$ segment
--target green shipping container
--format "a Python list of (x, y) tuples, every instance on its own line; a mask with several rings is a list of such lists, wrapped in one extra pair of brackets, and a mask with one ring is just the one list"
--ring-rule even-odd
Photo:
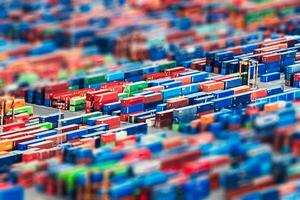
[(85, 85), (95, 84), (100, 83), (102, 83), (106, 81), (105, 74), (94, 74), (90, 75), (86, 76), (86, 77), (84, 81)]
[(120, 93), (119, 92), (118, 97), (120, 101), (121, 99), (129, 97), (128, 93)]
[(161, 61), (155, 64), (159, 64), (158, 65), (161, 71), (164, 71), (166, 69), (173, 68), (177, 66), (176, 61), (172, 61), (164, 60), (166, 61)]
[(85, 105), (87, 104), (81, 104), (79, 105), (70, 105), (69, 111), (74, 112), (76, 112), (81, 111), (85, 109)]
[(86, 97), (74, 97), (70, 99), (70, 105), (73, 106), (77, 106), (83, 104), (87, 103), (86, 102)]
[(38, 125), (40, 128), (44, 128), (49, 130), (53, 128), (53, 126), (51, 122), (46, 122), (42, 123), (38, 124)]
[(138, 81), (140, 82), (130, 83), (132, 84), (127, 84), (125, 87), (124, 92), (129, 94), (129, 96), (132, 96), (132, 94), (138, 93), (142, 91), (144, 89), (148, 87), (148, 83), (145, 81)]
[(99, 111), (94, 112), (85, 114), (82, 115), (82, 123), (85, 124), (86, 124), (87, 120), (90, 118), (99, 116), (103, 115), (103, 113)]
[[(30, 115), (33, 115), (33, 107), (31, 106), (22, 106), (24, 107), (15, 108), (14, 110), (14, 114), (17, 114), (26, 113)], [(11, 109), (9, 113), (13, 112), (12, 111)]]
[(179, 124), (172, 124), (172, 130), (178, 132), (179, 132), (179, 128), (180, 128)]

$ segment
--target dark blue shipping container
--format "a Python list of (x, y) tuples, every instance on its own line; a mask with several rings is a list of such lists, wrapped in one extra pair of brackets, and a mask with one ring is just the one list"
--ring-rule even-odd
[(119, 102), (110, 103), (108, 104), (104, 104), (102, 110), (103, 108), (103, 112), (107, 114), (111, 114), (113, 111), (120, 110), (121, 106), (120, 100)]
[(282, 93), (284, 89), (283, 86), (275, 86), (273, 87), (267, 88), (268, 97), (269, 96), (271, 96), (277, 94)]
[(246, 92), (248, 93), (244, 93), (238, 94), (233, 96), (233, 106), (239, 106), (249, 104), (251, 101), (251, 92)]
[(180, 81), (173, 81), (175, 82), (166, 83), (161, 85), (165, 87), (165, 89), (168, 89), (180, 86), (182, 85), (182, 82)]
[(192, 83), (196, 83), (204, 81), (208, 76), (209, 74), (206, 72), (198, 72), (200, 73), (192, 74), (191, 77), (191, 81)]
[(77, 138), (81, 138), (83, 135), (87, 135), (88, 134), (88, 130), (86, 129), (80, 129), (72, 131), (66, 133), (67, 141), (72, 140)]
[(46, 137), (50, 136), (55, 135), (57, 134), (57, 130), (51, 130), (47, 131), (40, 133), (34, 135), (37, 139)]
[(210, 101), (214, 99), (214, 96), (213, 95), (209, 95), (207, 96), (196, 98), (194, 99), (192, 104), (196, 104), (205, 103)]
[(233, 98), (233, 96), (229, 96), (227, 97), (221, 98), (212, 100), (213, 103), (214, 101), (214, 107), (216, 111), (221, 110), (223, 108), (227, 108), (232, 106)]
[(214, 97), (216, 98), (220, 98), (229, 96), (234, 95), (234, 90), (230, 89), (226, 90), (220, 90), (213, 92)]
[(228, 89), (233, 88), (239, 86), (243, 85), (242, 84), (242, 78), (238, 77), (235, 78), (227, 79), (223, 81), (224, 83), (225, 89)]
[(102, 115), (100, 116), (99, 116), (88, 118), (86, 124), (90, 126), (91, 126), (95, 125), (97, 120), (100, 119), (109, 117), (111, 115)]
[(167, 109), (167, 104), (165, 103), (161, 104), (158, 104), (156, 107), (156, 111), (158, 112), (163, 111)]
[(20, 150), (26, 150), (28, 147), (28, 145), (36, 143), (46, 141), (42, 138), (38, 139), (36, 139), (24, 142), (22, 142), (17, 145), (17, 149)]
[(268, 82), (276, 80), (279, 80), (280, 78), (280, 72), (273, 72), (275, 73), (271, 73), (265, 74), (260, 76), (260, 81), (263, 82)]
[(144, 104), (142, 103), (140, 104), (139, 104), (131, 106), (125, 107), (121, 107), (121, 112), (122, 114), (126, 114), (133, 113), (139, 111), (143, 111), (144, 109)]

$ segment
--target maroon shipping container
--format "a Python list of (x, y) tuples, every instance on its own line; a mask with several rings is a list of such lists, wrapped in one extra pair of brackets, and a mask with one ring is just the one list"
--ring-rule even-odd
[(72, 125), (62, 126), (64, 127), (55, 128), (55, 131), (56, 129), (59, 133), (63, 133), (75, 130), (78, 130), (80, 126), (77, 124), (70, 124)]
[(232, 51), (235, 55), (243, 54), (243, 47), (241, 46), (234, 46), (236, 47), (232, 47), (227, 49), (228, 51)]
[(191, 65), (191, 69), (196, 69), (200, 71), (204, 71), (205, 69), (206, 63), (206, 59), (201, 59), (193, 61), (192, 61)]
[(155, 125), (155, 126), (160, 128), (167, 127), (171, 127), (173, 122), (173, 119), (169, 118), (165, 118), (167, 119), (160, 120), (156, 120)]
[(43, 141), (41, 142), (28, 145), (28, 149), (35, 148), (44, 149), (48, 149), (53, 147), (54, 146), (54, 142), (49, 140), (47, 141)]
[(158, 112), (156, 114), (156, 120), (160, 120), (173, 119), (173, 110), (171, 109), (169, 110)]
[(20, 137), (12, 139), (14, 148), (16, 148), (18, 144), (24, 142), (29, 141), (35, 139), (35, 137), (31, 135), (27, 135), (27, 136)]

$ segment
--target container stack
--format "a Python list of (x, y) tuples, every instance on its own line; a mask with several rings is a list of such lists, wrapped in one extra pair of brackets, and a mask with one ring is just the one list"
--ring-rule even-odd
[(242, 200), (299, 199), (300, 173), (300, 135), (299, 131), (300, 107), (300, 28), (300, 2), (295, 0), (240, 0), (213, 1), (157, 0), (51, 1), (47, 0), (33, 1), (0, 1), (0, 69), (0, 200), (12, 199), (17, 200), (54, 198), (88, 200), (102, 199), (121, 200), (151, 200), (237, 199)]

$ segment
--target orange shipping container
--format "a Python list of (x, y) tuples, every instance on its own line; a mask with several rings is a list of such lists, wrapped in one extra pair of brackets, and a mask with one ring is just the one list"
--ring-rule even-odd
[(209, 125), (210, 124), (214, 122), (214, 113), (209, 113), (211, 114), (202, 115), (200, 118), (201, 124)]
[(269, 112), (270, 112), (278, 110), (278, 103), (277, 102), (273, 103), (265, 104), (264, 109), (264, 111)]
[(13, 149), (13, 144), (12, 140), (1, 140), (0, 143), (0, 151), (8, 151)]
[(203, 86), (210, 83), (215, 83), (215, 81), (213, 80), (208, 80), (210, 81), (206, 81), (198, 83), (199, 89), (200, 91), (203, 90)]
[(238, 94), (242, 93), (247, 92), (251, 89), (249, 88), (251, 87), (244, 85), (242, 86), (241, 86), (233, 88), (234, 92), (234, 94)]
[(174, 137), (176, 138), (171, 138), (164, 140), (163, 145), (165, 150), (166, 149), (174, 148), (183, 144), (183, 142), (182, 138), (178, 137)]
[(183, 85), (186, 85), (191, 83), (191, 76), (184, 76), (180, 77), (174, 78), (175, 81), (181, 81)]
[(212, 92), (218, 90), (223, 90), (224, 88), (224, 82), (214, 82), (216, 83), (211, 83), (203, 85), (203, 89), (201, 89), (205, 92)]

